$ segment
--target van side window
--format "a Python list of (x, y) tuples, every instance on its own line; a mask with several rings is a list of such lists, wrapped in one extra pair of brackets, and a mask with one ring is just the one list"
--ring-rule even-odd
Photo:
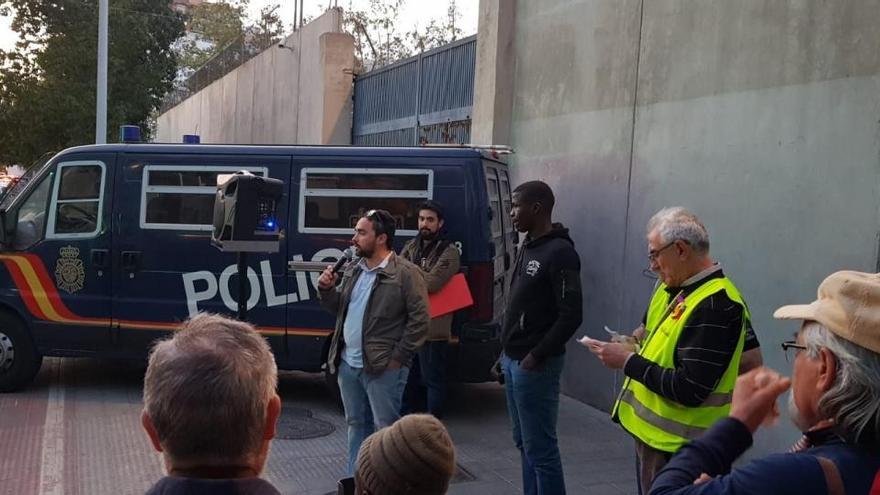
[(13, 249), (25, 249), (33, 245), (43, 238), (49, 192), (50, 186), (52, 182), (52, 176), (49, 175), (33, 190), (28, 198), (18, 210), (16, 229), (13, 241)]
[(502, 205), (499, 193), (499, 184), (494, 169), (487, 168), (486, 172), (487, 188), (489, 199), (489, 204), (491, 211), (491, 230), (493, 237), (502, 236), (502, 217), (509, 215), (509, 210), (506, 212), (502, 211)]
[(500, 181), (500, 188), (502, 203), (502, 208), (501, 215), (503, 222), (505, 233), (509, 234), (514, 233), (514, 239), (518, 238), (515, 233), (510, 215), (512, 208), (512, 197), (510, 183), (508, 173), (504, 170), (498, 170)]
[(397, 233), (401, 235), (415, 235), (418, 230), (418, 204), (433, 197), (433, 170), (415, 169), (387, 169), (303, 168), (302, 173), (298, 231), (305, 233), (334, 233), (349, 234), (361, 216), (371, 209), (386, 209), (397, 219)]
[(59, 164), (48, 221), (47, 238), (79, 238), (92, 237), (100, 233), (102, 211), (104, 178), (106, 169), (102, 162), (89, 161), (87, 162), (69, 162)]
[(214, 200), (219, 176), (233, 174), (243, 169), (264, 177), (269, 176), (265, 167), (225, 167), (146, 165), (143, 172), (140, 225), (144, 229), (211, 231), (212, 227)]

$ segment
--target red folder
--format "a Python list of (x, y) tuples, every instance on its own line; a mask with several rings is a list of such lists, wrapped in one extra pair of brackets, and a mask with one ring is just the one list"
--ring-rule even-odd
[(429, 314), (432, 319), (445, 315), (466, 307), (473, 305), (473, 299), (466, 280), (463, 274), (459, 273), (452, 277), (446, 285), (438, 291), (429, 295)]

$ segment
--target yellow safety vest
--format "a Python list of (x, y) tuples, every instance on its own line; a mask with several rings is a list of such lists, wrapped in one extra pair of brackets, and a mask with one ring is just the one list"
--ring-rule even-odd
[(646, 328), (647, 334), (639, 355), (664, 368), (674, 369), (675, 347), (689, 317), (699, 303), (715, 293), (725, 290), (731, 300), (743, 307), (743, 324), (736, 350), (724, 374), (715, 389), (701, 405), (696, 407), (687, 407), (656, 394), (639, 382), (627, 376), (611, 415), (630, 433), (652, 448), (666, 452), (674, 452), (689, 441), (698, 437), (717, 420), (727, 416), (742, 354), (746, 327), (750, 316), (741, 294), (729, 279), (723, 277), (708, 280), (686, 297), (677, 296), (670, 300), (664, 284), (660, 284), (653, 294), (647, 314)]

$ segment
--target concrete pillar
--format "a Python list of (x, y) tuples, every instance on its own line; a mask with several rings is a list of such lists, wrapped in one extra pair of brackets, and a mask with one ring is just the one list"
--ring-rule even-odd
[(293, 49), (276, 49), (272, 67), (273, 87), (272, 100), (268, 103), (274, 106), (273, 115), (273, 122), (271, 143), (287, 145), (299, 143), (298, 136), (298, 93), (301, 51), (302, 30), (294, 33), (284, 41), (284, 44)]
[(253, 133), (254, 121), (255, 79), (258, 77), (255, 72), (258, 65), (258, 60), (252, 59), (237, 69), (237, 81), (235, 95), (234, 133), (230, 142), (238, 144), (251, 144), (255, 142)]
[(510, 126), (512, 114), (515, 67), (514, 41), (516, 13), (516, 0), (480, 0), (479, 9), (477, 47), (475, 73), (473, 114), (471, 132), (471, 142), (477, 144), (510, 144)]
[(342, 10), (334, 7), (284, 40), (284, 48), (273, 46), (211, 84), (182, 103), (157, 118), (157, 136), (162, 140), (177, 142), (183, 133), (200, 134), (204, 143), (317, 144), (350, 144), (353, 50), (353, 40), (350, 35), (341, 33)]
[(323, 109), (321, 139), (321, 144), (351, 144), (353, 76), (354, 58), (354, 38), (348, 33), (325, 33), (320, 36), (321, 65), (323, 73)]
[(235, 143), (235, 122), (237, 98), (237, 89), (239, 70), (234, 70), (219, 80), (219, 84), (221, 93), (220, 105), (220, 116), (218, 122), (219, 131), (218, 138), (215, 142), (224, 143)]

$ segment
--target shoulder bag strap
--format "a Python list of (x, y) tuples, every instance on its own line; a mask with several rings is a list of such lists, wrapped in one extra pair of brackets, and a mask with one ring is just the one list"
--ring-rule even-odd
[(840, 473), (833, 461), (825, 457), (817, 456), (816, 458), (822, 468), (828, 490), (829, 495), (845, 495), (846, 493)]

